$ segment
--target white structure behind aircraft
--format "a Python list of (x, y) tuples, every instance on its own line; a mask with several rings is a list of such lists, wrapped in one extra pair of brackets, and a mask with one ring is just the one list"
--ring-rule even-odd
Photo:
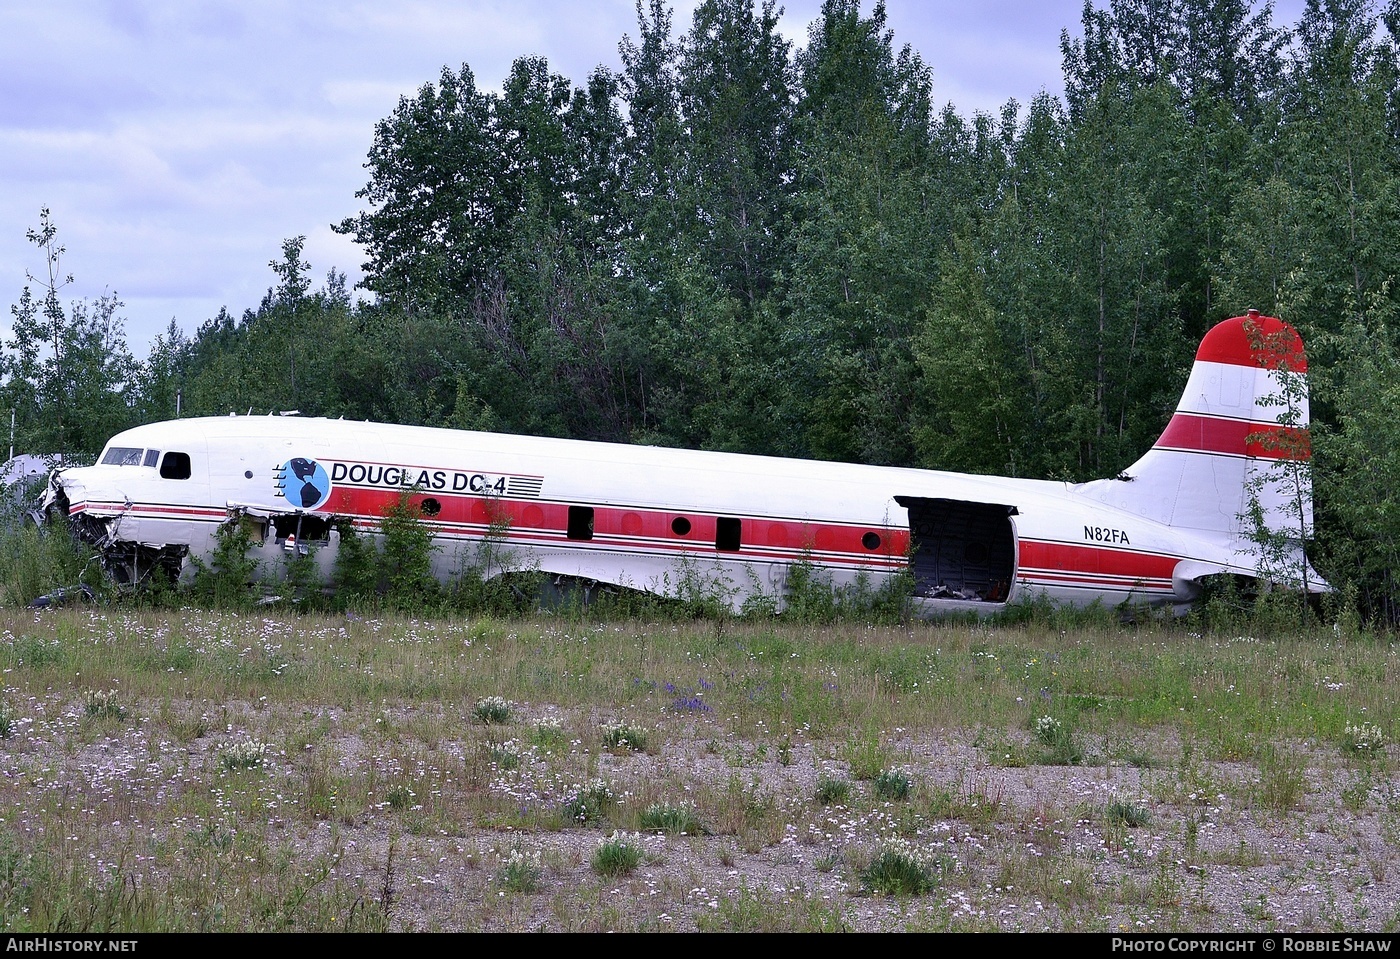
[[(781, 605), (793, 564), (808, 564), (838, 587), (863, 581), (873, 588), (907, 569), (923, 610), (994, 610), (1037, 595), (1076, 605), (1133, 603), (1182, 607), (1199, 596), (1204, 576), (1231, 574), (1318, 591), (1327, 589), (1302, 556), (1312, 521), (1303, 343), (1289, 325), (1253, 312), (1216, 325), (1202, 341), (1180, 405), (1153, 449), (1118, 478), (1079, 484), (298, 417), (195, 418), (150, 424), (113, 436), (96, 466), (54, 471), (44, 508), (66, 513), (78, 536), (97, 547), (118, 579), (132, 582), (157, 569), (187, 575), (192, 556), (210, 557), (223, 523), (247, 523), (263, 576), (276, 579), (293, 551), (313, 550), (328, 572), (343, 529), (374, 535), (386, 511), (406, 495), (432, 532), (434, 573), (441, 578), (525, 570), (673, 595), (698, 576), (738, 606), (755, 593), (769, 594)], [(487, 544), (495, 565), (479, 567)]]

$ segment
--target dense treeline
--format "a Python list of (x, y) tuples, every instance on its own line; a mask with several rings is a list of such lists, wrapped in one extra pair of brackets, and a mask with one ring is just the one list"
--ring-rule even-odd
[[(337, 272), (314, 292), (300, 238), (285, 241), (268, 296), (238, 319), (223, 311), (187, 339), (174, 324), (143, 364), (129, 357), (109, 300), (62, 310), (55, 274), (22, 295), (4, 362), (4, 401), (18, 409), (26, 449), (95, 450), (115, 426), (174, 414), (177, 389), (186, 415), (254, 409), (1076, 480), (1117, 474), (1153, 443), (1178, 399), (1198, 341), (1211, 324), (1252, 307), (1294, 323), (1310, 347), (1320, 571), (1354, 592), (1363, 612), (1395, 622), (1400, 541), (1400, 340), (1395, 329), (1400, 263), (1400, 0), (1310, 0), (1296, 25), (1241, 0), (1110, 0), (1061, 36), (1066, 93), (967, 117), (934, 101), (933, 71), (913, 49), (897, 47), (881, 4), (828, 0), (802, 47), (780, 36), (773, 0), (703, 0), (683, 30), (661, 0), (639, 3), (637, 35), (621, 39), (622, 72), (598, 69), (579, 87), (537, 58), (519, 58), (499, 93), (481, 89), (469, 66), (445, 70), (376, 125), (361, 213), (336, 225), (363, 245), (370, 303), (355, 304)], [(48, 218), (32, 239), (54, 254)]]

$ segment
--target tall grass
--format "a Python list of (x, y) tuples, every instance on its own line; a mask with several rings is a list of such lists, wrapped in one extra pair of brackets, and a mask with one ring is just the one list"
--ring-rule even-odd
[[(1178, 621), (1032, 606), (990, 621), (874, 623), (808, 595), (804, 614), (694, 618), (702, 606), (619, 599), (533, 614), (514, 601), (464, 614), (437, 593), (417, 609), (379, 600), (307, 613), (299, 607), (202, 608), (180, 593), (178, 610), (111, 601), (43, 611), (16, 608), (38, 581), (79, 582), (93, 559), (31, 529), (0, 560), (8, 604), (0, 616), (0, 924), (13, 931), (194, 930), (417, 930), (1118, 929), (1151, 917), (1159, 928), (1325, 928), (1343, 908), (1354, 928), (1387, 928), (1386, 883), (1308, 872), (1310, 862), (1347, 861), (1371, 877), (1397, 869), (1386, 858), (1400, 847), (1400, 803), (1391, 752), (1400, 706), (1392, 695), (1400, 665), (1389, 638), (1345, 622), (1303, 631), (1295, 618), (1229, 605)], [(1268, 835), (1297, 817), (1336, 848), (1309, 849), (1288, 895), (1319, 897), (1313, 908), (1225, 911), (1233, 889), (1271, 886), (1282, 872)], [(1355, 835), (1378, 836), (1360, 863)]]
[(18, 523), (0, 527), (0, 607), (21, 607), (60, 588), (84, 585), (105, 595), (110, 592), (95, 552), (77, 545), (64, 527), (38, 527), (30, 523)]

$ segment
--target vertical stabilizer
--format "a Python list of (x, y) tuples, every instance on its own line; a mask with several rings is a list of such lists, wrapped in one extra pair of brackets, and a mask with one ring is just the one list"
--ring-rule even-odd
[(1119, 478), (1084, 484), (1079, 491), (1102, 502), (1221, 543), (1235, 556), (1230, 564), (1251, 569), (1268, 579), (1278, 570), (1296, 567), (1316, 579), (1302, 561), (1301, 542), (1311, 535), (1313, 523), (1306, 358), (1301, 337), (1288, 323), (1250, 311), (1248, 315), (1225, 320), (1211, 329), (1201, 343), (1185, 389), (1175, 413), (1153, 448)]

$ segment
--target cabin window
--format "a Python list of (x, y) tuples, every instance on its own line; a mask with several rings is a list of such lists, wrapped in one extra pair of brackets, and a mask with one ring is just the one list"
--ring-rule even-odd
[(160, 467), (160, 474), (162, 478), (178, 480), (188, 479), (191, 475), (191, 460), (189, 454), (181, 452), (172, 451), (165, 454)]
[(716, 549), (722, 551), (736, 551), (740, 550), (742, 521), (737, 518), (719, 517), (716, 523)]
[(594, 532), (594, 511), (593, 507), (577, 506), (569, 506), (568, 511), (568, 517), (567, 538), (577, 540), (592, 540)]
[(423, 499), (420, 505), (421, 512), (426, 516), (431, 517), (435, 517), (441, 512), (442, 506), (439, 500), (433, 497), (428, 497)]
[(879, 534), (872, 532), (866, 532), (862, 538), (862, 544), (865, 549), (872, 551), (876, 550), (881, 546), (882, 540)]
[(687, 517), (679, 516), (673, 519), (671, 526), (673, 533), (678, 536), (683, 536), (687, 535), (691, 532), (692, 526), (691, 522)]
[(156, 467), (160, 456), (160, 450), (151, 449), (146, 451), (143, 466), (148, 467)]
[(143, 449), (139, 448), (110, 447), (104, 455), (102, 461), (102, 465), (139, 466), (142, 462)]

